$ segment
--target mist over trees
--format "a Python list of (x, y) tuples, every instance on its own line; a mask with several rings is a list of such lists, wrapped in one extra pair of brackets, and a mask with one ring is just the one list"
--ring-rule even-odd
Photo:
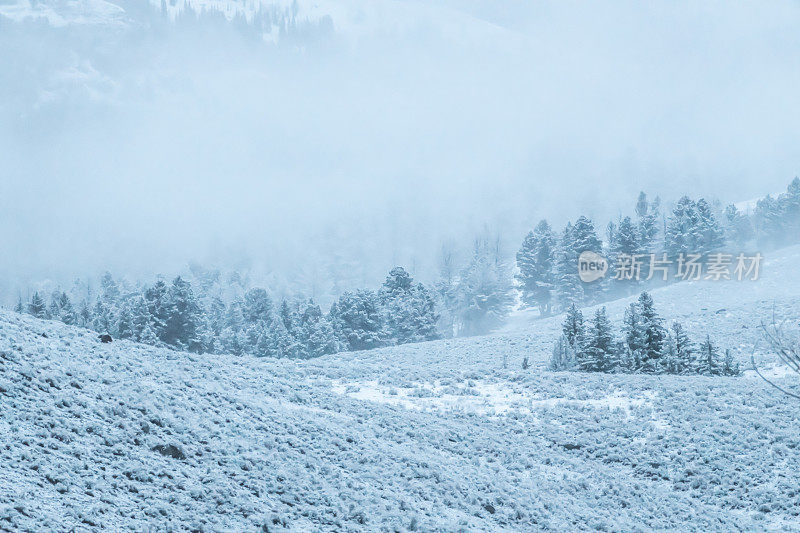
[[(644, 286), (654, 286), (700, 276), (700, 271), (691, 269), (718, 260), (732, 262), (729, 272), (706, 273), (724, 279), (735, 266), (739, 254), (754, 253), (800, 242), (800, 178), (794, 178), (785, 191), (775, 198), (768, 196), (757, 201), (754, 209), (744, 212), (733, 203), (723, 208), (719, 203), (683, 196), (665, 213), (660, 198), (649, 199), (643, 191), (636, 202), (633, 216), (625, 215), (607, 224), (604, 242), (599, 239), (594, 222), (584, 215), (566, 225), (557, 238), (547, 221), (543, 220), (525, 238), (516, 256), (517, 272), (515, 276), (523, 307), (538, 309), (541, 316), (568, 310), (573, 305), (580, 307), (632, 294)], [(579, 278), (577, 262), (580, 253), (587, 250), (602, 254), (608, 261), (608, 271), (602, 280), (584, 284)]]

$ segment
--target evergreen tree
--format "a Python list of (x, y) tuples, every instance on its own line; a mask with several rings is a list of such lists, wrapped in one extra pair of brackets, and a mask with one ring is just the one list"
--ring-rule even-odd
[(695, 352), (692, 344), (682, 325), (676, 321), (671, 325), (671, 335), (673, 340), (676, 362), (675, 373), (687, 373), (692, 372), (695, 367)]
[(471, 258), (460, 274), (458, 287), (459, 309), (459, 334), (467, 336), (485, 334), (498, 327), (503, 323), (513, 305), (511, 278), (510, 272), (500, 255), (496, 245), (491, 244), (488, 238), (481, 238), (476, 240)]
[(723, 247), (725, 243), (724, 232), (715, 217), (711, 207), (707, 201), (702, 198), (696, 202), (697, 224), (696, 233), (698, 236), (698, 248), (697, 253), (707, 254)]
[(584, 288), (578, 273), (578, 255), (574, 247), (572, 225), (568, 223), (562, 234), (556, 254), (555, 276), (556, 280), (556, 287), (555, 294), (557, 303), (562, 310), (568, 308), (572, 305), (579, 305), (583, 303), (584, 297)]
[(451, 246), (443, 243), (439, 260), (439, 277), (434, 286), (434, 292), (436, 300), (436, 306), (440, 315), (438, 328), (444, 337), (450, 338), (458, 335), (459, 307), (459, 280), (455, 255)]
[(14, 309), (15, 312), (21, 314), (25, 312), (25, 307), (22, 300), (21, 295), (18, 297), (18, 301)]
[(56, 320), (60, 320), (61, 311), (59, 305), (60, 291), (56, 290), (51, 293), (50, 303), (47, 314), (49, 318)]
[(769, 195), (757, 202), (754, 214), (754, 219), (755, 231), (758, 243), (761, 247), (780, 245), (784, 240), (784, 235), (783, 218), (779, 202)]
[(316, 357), (338, 351), (338, 344), (334, 330), (326, 318), (322, 313), (319, 306), (309, 301), (300, 315), (300, 323), (301, 341), (304, 346), (304, 357), (308, 358), (312, 357)]
[(681, 254), (699, 253), (701, 238), (698, 212), (696, 204), (689, 197), (684, 196), (677, 203), (667, 223), (665, 238), (666, 251), (673, 261)]
[(721, 373), (721, 369), (719, 361), (719, 353), (717, 347), (712, 342), (709, 335), (706, 339), (700, 346), (698, 357), (696, 363), (696, 372), (705, 375), (717, 375)]
[(636, 214), (638, 218), (638, 248), (641, 253), (649, 253), (653, 251), (654, 242), (659, 232), (660, 201), (657, 196), (653, 202), (648, 202), (645, 192), (640, 192), (636, 207)]
[(198, 337), (198, 328), (200, 327), (202, 311), (193, 293), (190, 283), (178, 276), (173, 281), (168, 290), (164, 303), (166, 317), (162, 339), (167, 345), (195, 352), (200, 351), (200, 341)]
[(582, 312), (578, 309), (576, 305), (572, 304), (569, 308), (566, 313), (565, 319), (562, 325), (562, 333), (567, 343), (577, 352), (583, 349), (586, 339), (586, 332)]
[(576, 366), (576, 359), (577, 355), (574, 347), (569, 342), (564, 335), (561, 335), (554, 346), (551, 358), (549, 362), (549, 369), (554, 371), (573, 370)]
[(89, 303), (89, 301), (85, 298), (81, 304), (80, 310), (78, 314), (78, 325), (86, 328), (90, 327), (93, 321), (93, 317)]
[(74, 309), (74, 308), (69, 297), (65, 292), (61, 292), (58, 299), (59, 319), (64, 323), (70, 325), (75, 325), (78, 321), (78, 316)]
[(724, 213), (724, 232), (726, 236), (726, 240), (741, 247), (745, 245), (753, 236), (753, 231), (750, 218), (737, 209), (735, 205), (731, 204), (726, 207)]
[(605, 307), (597, 310), (592, 320), (587, 332), (587, 339), (585, 347), (578, 354), (577, 360), (580, 370), (598, 372), (606, 372), (611, 370), (616, 346), (614, 341), (611, 324), (606, 313)]
[(162, 280), (158, 280), (153, 286), (148, 288), (145, 292), (144, 299), (147, 306), (149, 319), (148, 321), (149, 327), (154, 335), (161, 341), (166, 342), (165, 330), (169, 316), (168, 301), (168, 287)]
[(643, 333), (643, 344), (644, 366), (651, 371), (658, 371), (658, 360), (662, 353), (665, 332), (660, 319), (655, 310), (652, 298), (647, 292), (643, 292), (640, 296), (637, 303), (639, 312), (641, 319), (641, 325)]
[(517, 265), (519, 272), (516, 277), (520, 284), (522, 300), (525, 305), (530, 307), (537, 306), (542, 317), (550, 314), (551, 308), (552, 291), (554, 283), (554, 267), (556, 248), (556, 240), (551, 227), (546, 220), (542, 220), (536, 227), (534, 231), (527, 235), (516, 257)]
[(28, 313), (34, 317), (42, 319), (47, 318), (47, 310), (46, 305), (44, 299), (40, 296), (38, 292), (34, 292), (34, 293), (28, 306)]
[(638, 305), (632, 302), (625, 311), (623, 322), (623, 327), (624, 343), (626, 351), (626, 365), (630, 371), (635, 372), (641, 369), (646, 358), (645, 337), (645, 331)]
[(367, 350), (385, 345), (385, 317), (379, 296), (375, 292), (367, 290), (359, 290), (354, 293), (346, 292), (332, 305), (329, 314), (329, 319), (340, 342), (347, 350)]
[[(573, 239), (573, 248), (576, 260), (574, 267), (576, 274), (578, 270), (577, 259), (584, 251), (591, 251), (600, 254), (603, 252), (603, 246), (601, 241), (596, 232), (594, 224), (590, 219), (584, 216), (580, 216), (576, 221), (573, 227), (572, 235)], [(600, 279), (590, 283), (583, 283), (578, 276), (579, 284), (581, 282), (585, 300), (589, 302), (596, 302), (602, 299), (602, 294), (606, 287)]]
[(729, 376), (736, 376), (740, 374), (740, 368), (738, 362), (734, 362), (733, 357), (730, 350), (726, 348), (725, 355), (722, 369), (721, 371), (722, 375)]
[(132, 312), (130, 302), (124, 302), (118, 315), (116, 329), (116, 336), (121, 339), (133, 339), (135, 336)]
[(388, 336), (397, 344), (438, 339), (439, 335), (437, 328), (439, 317), (436, 311), (433, 297), (427, 289), (420, 283), (415, 283), (409, 274), (401, 267), (396, 267), (390, 272), (379, 293), (379, 298), (385, 314), (385, 330)]

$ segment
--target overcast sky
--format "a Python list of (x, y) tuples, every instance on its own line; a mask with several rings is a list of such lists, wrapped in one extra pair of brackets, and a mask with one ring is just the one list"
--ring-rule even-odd
[(192, 260), (288, 276), (341, 250), (365, 264), (364, 282), (370, 283), (394, 263), (412, 265), (421, 278), (431, 277), (437, 248), (446, 238), (465, 243), (486, 226), (505, 235), (511, 253), (527, 229), (546, 216), (559, 225), (584, 213), (597, 217), (599, 226), (631, 208), (640, 189), (668, 200), (685, 193), (736, 201), (779, 191), (800, 171), (800, 8), (796, 2), (671, 2), (667, 3), (477, 2), (386, 2), (391, 8), (334, 28), (335, 36), (311, 30), (277, 47), (240, 38), (234, 31), (130, 24), (124, 29), (95, 26), (46, 27), (0, 21), (0, 271), (3, 302), (16, 297), (16, 286), (51, 278), (60, 282), (106, 269), (135, 278), (175, 273)]

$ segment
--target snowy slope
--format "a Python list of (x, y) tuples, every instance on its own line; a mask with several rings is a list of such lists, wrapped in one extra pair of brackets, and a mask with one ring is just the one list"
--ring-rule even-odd
[[(0, 319), (0, 529), (37, 530), (163, 529), (304, 531), (439, 530), (510, 531), (599, 529), (800, 530), (800, 498), (796, 474), (800, 468), (800, 421), (797, 407), (752, 376), (737, 378), (626, 376), (547, 372), (542, 369), (560, 319), (536, 321), (497, 335), (342, 354), (304, 362), (184, 354), (125, 342), (99, 343), (92, 332), (2, 311)], [(782, 312), (798, 314), (798, 284), (794, 279), (800, 247), (770, 255), (763, 281), (752, 285), (680, 284), (653, 293), (663, 315), (684, 317), (695, 335), (708, 331), (725, 346), (745, 348), (755, 337), (754, 322), (774, 304)], [(519, 363), (525, 354), (535, 360), (532, 368), (523, 372)], [(626, 302), (608, 305), (617, 319)], [(793, 387), (793, 376), (777, 379)]]

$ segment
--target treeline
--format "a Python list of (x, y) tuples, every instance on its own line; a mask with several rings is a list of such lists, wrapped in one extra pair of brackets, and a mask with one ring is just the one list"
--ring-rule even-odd
[(392, 269), (380, 289), (345, 292), (325, 314), (312, 300), (283, 300), (277, 306), (265, 289), (253, 287), (226, 304), (221, 297), (207, 294), (201, 286), (199, 296), (190, 282), (179, 277), (168, 283), (161, 281), (134, 289), (128, 289), (118, 284), (108, 272), (102, 278), (100, 292), (93, 301), (87, 296), (76, 309), (67, 293), (58, 290), (52, 294), (49, 303), (36, 291), (26, 306), (20, 298), (15, 311), (28, 313), (38, 318), (59, 320), (67, 324), (79, 325), (113, 337), (199, 353), (250, 354), (256, 356), (307, 358), (340, 351), (359, 350), (436, 339), (440, 336), (436, 327), (438, 319), (432, 294), (424, 285), (415, 282), (403, 268)]
[[(546, 220), (541, 221), (525, 238), (516, 256), (518, 271), (516, 277), (523, 305), (538, 309), (542, 316), (564, 311), (570, 307), (597, 303), (628, 294), (650, 280), (663, 281), (662, 272), (650, 272), (650, 254), (659, 261), (669, 261), (673, 268), (667, 276), (667, 281), (675, 281), (675, 263), (679, 257), (694, 254), (706, 259), (727, 247), (730, 253), (744, 252), (747, 248), (757, 246), (761, 250), (800, 242), (800, 179), (795, 178), (784, 193), (775, 198), (768, 196), (758, 201), (752, 213), (744, 213), (732, 204), (725, 207), (701, 198), (696, 200), (683, 196), (667, 214), (662, 214), (660, 198), (649, 201), (645, 192), (640, 193), (632, 216), (621, 216), (616, 222), (612, 221), (605, 227), (605, 240), (601, 239), (593, 221), (583, 215), (557, 234)], [(608, 259), (609, 270), (602, 280), (586, 284), (580, 280), (577, 267), (578, 258), (583, 251), (598, 252)], [(641, 256), (643, 260), (635, 275), (617, 276), (616, 267), (623, 257)]]
[(598, 309), (590, 321), (585, 323), (583, 315), (574, 304), (568, 309), (562, 328), (562, 334), (555, 344), (549, 365), (551, 370), (573, 370), (591, 372), (624, 373), (681, 374), (721, 375), (730, 376), (739, 375), (740, 371), (728, 349), (723, 357), (708, 335), (698, 347), (691, 341), (682, 324), (675, 320), (667, 329), (655, 310), (653, 300), (647, 292), (643, 292), (625, 311), (621, 338), (615, 337), (612, 324), (607, 316), (605, 307)]

